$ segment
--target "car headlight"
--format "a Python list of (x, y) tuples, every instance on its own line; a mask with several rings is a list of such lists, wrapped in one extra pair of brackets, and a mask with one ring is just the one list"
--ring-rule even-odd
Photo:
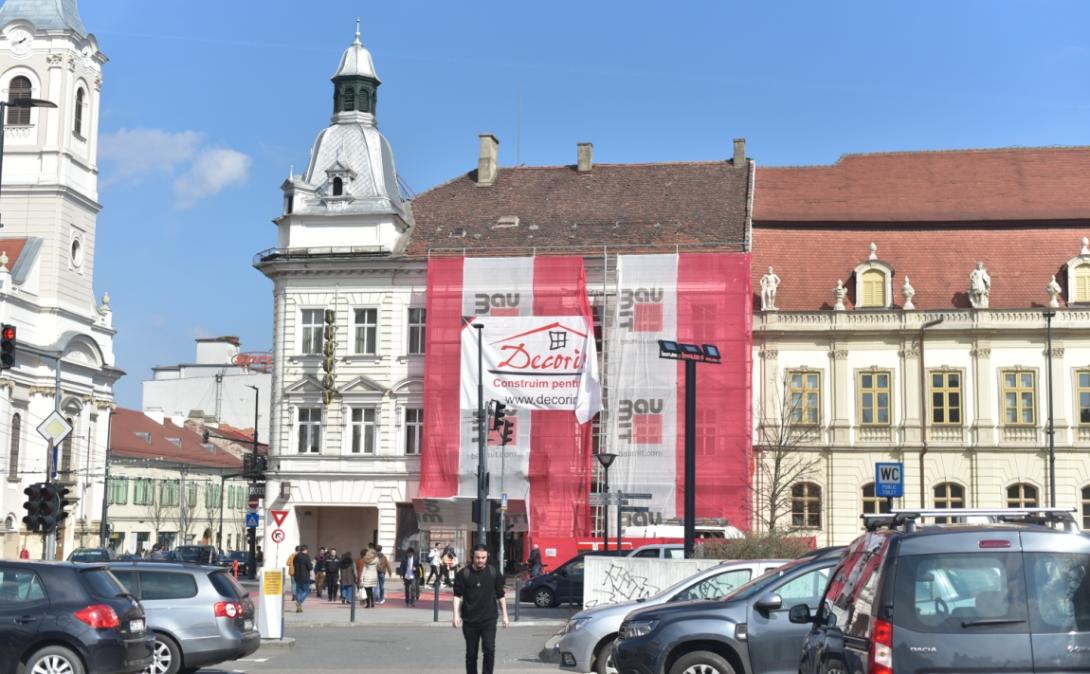
[(583, 617), (581, 618), (574, 618), (569, 620), (567, 624), (567, 628), (566, 632), (569, 633), (575, 632), (582, 628), (592, 620), (588, 617)]
[(633, 638), (645, 636), (653, 631), (658, 622), (657, 620), (642, 620), (640, 621), (632, 621), (625, 624), (624, 629), (624, 638)]

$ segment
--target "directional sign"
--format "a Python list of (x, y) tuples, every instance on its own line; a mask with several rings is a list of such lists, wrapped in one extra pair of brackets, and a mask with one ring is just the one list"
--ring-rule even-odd
[(270, 510), (270, 515), (277, 527), (281, 526), (288, 516), (289, 510)]
[(58, 445), (72, 432), (73, 428), (59, 412), (54, 409), (37, 428), (38, 433), (47, 440), (52, 442), (54, 446)]
[(285, 532), (281, 529), (274, 529), (271, 533), (271, 538), (273, 542), (278, 544), (283, 542), (285, 539)]
[(875, 497), (903, 497), (903, 463), (896, 462), (875, 463)]
[(259, 526), (259, 515), (255, 512), (251, 512), (245, 514), (245, 524), (246, 528), (254, 529)]

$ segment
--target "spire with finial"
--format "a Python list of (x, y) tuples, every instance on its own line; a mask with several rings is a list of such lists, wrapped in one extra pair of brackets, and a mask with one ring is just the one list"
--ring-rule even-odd
[(355, 21), (355, 37), (353, 45), (362, 45), (361, 39), (360, 28), (360, 19), (358, 16)]

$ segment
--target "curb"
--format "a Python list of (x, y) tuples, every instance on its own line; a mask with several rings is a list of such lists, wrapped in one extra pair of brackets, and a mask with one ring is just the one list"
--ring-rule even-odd
[[(289, 632), (295, 628), (309, 629), (314, 628), (358, 627), (362, 628), (373, 627), (395, 627), (399, 628), (408, 627), (437, 627), (452, 629), (449, 618), (438, 622), (392, 622), (370, 623), (359, 621), (355, 623), (347, 622), (321, 622), (291, 623), (285, 625), (285, 633)], [(510, 623), (509, 628), (548, 627), (560, 627), (566, 624), (567, 620), (542, 620), (530, 622), (524, 621)], [(265, 645), (264, 639), (261, 644)]]
[(259, 650), (266, 648), (279, 649), (283, 648), (288, 649), (293, 648), (296, 640), (290, 637), (285, 637), (281, 639), (270, 639), (262, 638)]

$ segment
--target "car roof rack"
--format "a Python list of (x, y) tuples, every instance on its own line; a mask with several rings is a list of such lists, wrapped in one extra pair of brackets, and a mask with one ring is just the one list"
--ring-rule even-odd
[(1048, 525), (1059, 523), (1063, 525), (1066, 531), (1074, 532), (1078, 530), (1074, 517), (1075, 508), (1044, 507), (1040, 508), (1026, 507), (1022, 508), (986, 508), (904, 509), (894, 509), (887, 513), (862, 515), (866, 530), (873, 531), (883, 528), (897, 529), (903, 525), (906, 532), (911, 533), (916, 530), (918, 519), (944, 517), (962, 523), (992, 524), (1012, 522)]

